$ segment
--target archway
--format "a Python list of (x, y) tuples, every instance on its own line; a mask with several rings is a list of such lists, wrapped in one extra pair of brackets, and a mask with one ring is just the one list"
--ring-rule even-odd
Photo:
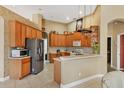
[[(111, 45), (111, 47), (107, 45), (107, 59), (110, 59), (111, 58), (111, 64), (110, 69), (108, 65), (108, 69), (109, 71), (116, 70), (123, 70), (124, 68), (124, 56), (123, 58), (124, 52), (124, 43), (123, 45), (124, 39), (124, 18), (117, 18), (113, 20), (108, 23), (108, 31), (107, 36), (110, 37), (111, 37), (111, 42), (107, 42), (107, 44)], [(110, 53), (111, 55), (109, 55)], [(110, 57), (108, 56), (112, 56)], [(110, 43), (112, 44), (109, 44)], [(109, 63), (108, 64), (109, 66)]]

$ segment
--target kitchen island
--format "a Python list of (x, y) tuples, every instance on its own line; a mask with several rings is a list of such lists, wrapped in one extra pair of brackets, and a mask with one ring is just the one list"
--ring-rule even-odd
[(60, 86), (61, 87), (72, 87), (81, 83), (87, 80), (94, 78), (99, 74), (100, 75), (98, 72), (99, 72), (98, 70), (98, 66), (100, 58), (100, 55), (91, 54), (89, 55), (76, 55), (64, 57), (54, 58), (54, 79)]

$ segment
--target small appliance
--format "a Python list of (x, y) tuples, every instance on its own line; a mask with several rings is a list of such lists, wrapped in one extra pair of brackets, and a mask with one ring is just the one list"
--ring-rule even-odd
[(77, 47), (75, 46), (81, 46), (81, 40), (75, 40), (77, 41), (73, 41), (73, 46)]
[(29, 50), (27, 49), (12, 49), (11, 52), (11, 56), (14, 57), (22, 57), (30, 55), (29, 54)]

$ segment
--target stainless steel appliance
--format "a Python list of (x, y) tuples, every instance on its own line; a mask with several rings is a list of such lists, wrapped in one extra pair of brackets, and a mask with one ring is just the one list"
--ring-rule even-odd
[(44, 67), (44, 58), (43, 53), (44, 55), (43, 51), (44, 53), (43, 46), (43, 40), (39, 39), (26, 39), (26, 48), (29, 49), (29, 55), (30, 55), (32, 59), (31, 60), (31, 72), (32, 74), (36, 74), (42, 71)]
[(12, 49), (11, 50), (11, 57), (22, 57), (30, 55), (29, 54), (29, 50), (27, 49), (22, 49), (14, 48)]

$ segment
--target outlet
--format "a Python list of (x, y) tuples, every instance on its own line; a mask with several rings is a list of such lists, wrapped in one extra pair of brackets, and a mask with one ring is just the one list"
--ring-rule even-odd
[(78, 74), (79, 78), (82, 74), (80, 71)]

